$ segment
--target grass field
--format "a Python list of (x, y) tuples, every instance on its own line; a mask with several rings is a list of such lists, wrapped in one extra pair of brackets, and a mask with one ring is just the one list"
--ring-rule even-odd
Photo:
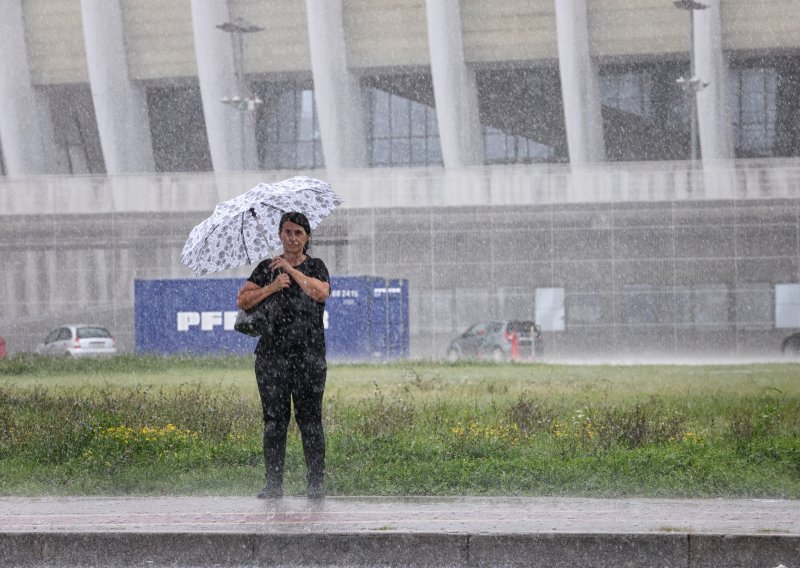
[[(328, 447), (327, 489), (330, 494), (421, 495), (719, 496), (800, 498), (800, 367), (797, 363), (712, 366), (445, 364), (411, 362), (386, 365), (333, 365), (329, 368), (325, 412)], [(60, 361), (23, 357), (0, 361), (0, 495), (74, 494), (253, 494), (262, 483), (260, 414), (251, 358), (169, 358), (122, 356), (110, 360)], [(304, 470), (298, 431), (292, 427), (287, 458), (287, 493), (302, 491)]]

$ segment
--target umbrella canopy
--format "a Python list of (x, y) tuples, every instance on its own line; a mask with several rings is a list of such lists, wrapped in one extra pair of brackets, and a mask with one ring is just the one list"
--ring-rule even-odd
[(327, 183), (307, 176), (297, 176), (283, 181), (269, 184), (261, 183), (243, 194), (218, 204), (211, 215), (193, 228), (180, 256), (180, 262), (188, 267), (198, 276), (247, 265), (267, 256), (281, 246), (278, 231), (281, 216), (286, 212), (295, 211), (303, 213), (308, 219), (312, 230), (343, 201)]

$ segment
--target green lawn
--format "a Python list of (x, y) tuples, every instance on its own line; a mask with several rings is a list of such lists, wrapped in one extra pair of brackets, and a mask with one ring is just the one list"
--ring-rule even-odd
[[(797, 363), (711, 366), (448, 364), (409, 362), (383, 365), (333, 365), (329, 368), (325, 413), (328, 448), (327, 489), (331, 494), (416, 495), (459, 495), (702, 496), (800, 498), (800, 367)], [(251, 358), (172, 358), (121, 356), (110, 360), (60, 361), (21, 356), (0, 361), (0, 495), (77, 494), (253, 494), (262, 484), (261, 422)], [(298, 431), (292, 427), (287, 458), (287, 493), (302, 491), (304, 468)]]

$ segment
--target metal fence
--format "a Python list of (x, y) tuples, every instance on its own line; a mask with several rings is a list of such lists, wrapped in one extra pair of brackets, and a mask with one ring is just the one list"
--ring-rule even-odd
[[(603, 354), (673, 355), (688, 353), (773, 353), (793, 325), (790, 302), (800, 278), (800, 159), (706, 164), (701, 171), (687, 163), (607, 164), (572, 171), (566, 166), (497, 166), (448, 171), (433, 169), (356, 170), (334, 174), (305, 172), (329, 180), (346, 203), (315, 232), (313, 254), (324, 259), (334, 275), (370, 275), (408, 279), (412, 358), (442, 358), (449, 340), (477, 320), (501, 318), (538, 319), (545, 327), (546, 352), (552, 357)], [(7, 339), (9, 352), (33, 349), (54, 324), (78, 321), (102, 322), (114, 330), (122, 350), (133, 349), (133, 280), (139, 278), (182, 278), (192, 276), (177, 260), (188, 232), (220, 202), (262, 181), (281, 179), (297, 173), (271, 171), (224, 175), (73, 176), (69, 177), (0, 178), (0, 246), (4, 266), (0, 280), (0, 334)], [(219, 276), (246, 276), (250, 270), (242, 269)]]

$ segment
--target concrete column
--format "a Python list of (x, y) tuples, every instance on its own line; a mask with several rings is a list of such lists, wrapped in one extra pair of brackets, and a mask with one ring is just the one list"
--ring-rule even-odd
[(698, 127), (701, 155), (704, 164), (709, 161), (734, 158), (732, 127), (730, 117), (728, 91), (728, 62), (722, 50), (720, 0), (702, 0), (708, 7), (702, 10), (694, 10), (693, 41), (695, 56), (695, 72), (697, 77), (709, 85), (697, 93)]
[(81, 0), (81, 10), (88, 69), (98, 130), (107, 174), (138, 172), (151, 172), (155, 170), (145, 88), (130, 80), (125, 50), (122, 11), (120, 0)]
[(459, 0), (426, 0), (428, 39), (434, 95), (443, 161), (446, 168), (456, 168), (464, 166), (484, 164), (484, 152), (474, 71), (467, 67), (464, 54)]
[(235, 34), (219, 30), (216, 26), (233, 20), (228, 1), (217, 0), (191, 0), (192, 20), (195, 50), (204, 116), (214, 172), (237, 171), (257, 168), (255, 126), (251, 111), (243, 111), (221, 102), (223, 97), (244, 97), (246, 93), (240, 93), (236, 75), (236, 60), (234, 54)]
[(46, 296), (45, 301), (47, 306), (54, 306), (57, 302), (57, 294), (59, 287), (57, 283), (59, 282), (58, 260), (57, 258), (58, 254), (56, 250), (52, 248), (48, 248), (44, 250), (43, 269), (43, 276), (42, 280), (46, 285)]
[(79, 306), (84, 307), (91, 305), (94, 301), (95, 290), (93, 284), (93, 277), (88, 254), (89, 251), (85, 248), (81, 248), (74, 251), (75, 256), (74, 261), (71, 265), (74, 269), (74, 286), (72, 292), (72, 298)]
[[(6, 322), (14, 318), (20, 314), (20, 304), (16, 287), (18, 270), (22, 262), (20, 258), (24, 252), (17, 250), (6, 254), (6, 266), (10, 267), (4, 270), (0, 276), (0, 301), (4, 305), (3, 316)], [(8, 260), (13, 258), (13, 264)], [(22, 248), (17, 246), (17, 249)]]
[(24, 265), (23, 269), (24, 279), (23, 297), (22, 302), (30, 307), (44, 301), (46, 295), (42, 285), (43, 278), (41, 272), (43, 252), (35, 249), (26, 251), (24, 255)]
[(306, 0), (309, 42), (314, 86), (314, 94), (326, 169), (332, 171), (347, 168), (360, 168), (368, 166), (364, 112), (361, 100), (361, 91), (358, 77), (348, 69), (347, 63), (341, 0)]
[(588, 34), (588, 17), (586, 0), (554, 0), (555, 5), (560, 74), (565, 117), (565, 124), (570, 160), (573, 165), (605, 161), (605, 150), (602, 117), (597, 68), (590, 57)]
[(28, 61), (22, 6), (22, 0), (8, 0), (2, 3), (4, 13), (0, 19), (0, 52), (2, 59), (0, 66), (0, 138), (6, 171), (9, 176), (66, 173), (66, 169), (59, 166), (49, 103), (45, 94), (33, 86)]

